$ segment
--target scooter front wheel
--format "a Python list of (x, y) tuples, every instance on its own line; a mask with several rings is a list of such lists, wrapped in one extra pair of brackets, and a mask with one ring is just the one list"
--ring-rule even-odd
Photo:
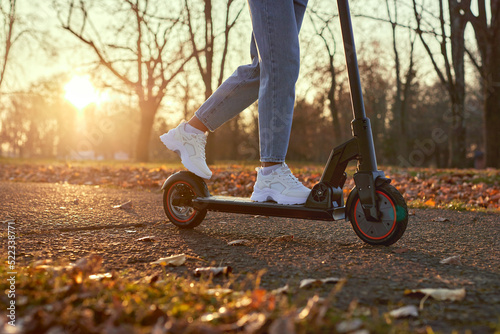
[(376, 245), (390, 245), (398, 241), (402, 236), (406, 229), (408, 221), (408, 212), (405, 200), (396, 188), (388, 184), (384, 184), (376, 188), (376, 192), (380, 213), (380, 221), (371, 221), (367, 219), (362, 208), (358, 192), (356, 188), (352, 190), (347, 201), (348, 217), (355, 232), (361, 240), (369, 244)]
[(163, 197), (163, 205), (165, 213), (171, 222), (178, 227), (186, 229), (198, 226), (203, 220), (206, 214), (207, 210), (196, 210), (192, 205), (192, 200), (197, 197), (205, 197), (209, 195), (205, 182), (202, 179), (190, 172), (183, 171), (171, 175), (165, 182), (162, 188), (164, 192)]

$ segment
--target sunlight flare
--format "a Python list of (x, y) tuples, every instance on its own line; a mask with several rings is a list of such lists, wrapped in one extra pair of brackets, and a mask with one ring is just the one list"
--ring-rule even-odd
[(89, 105), (93, 103), (98, 103), (100, 98), (98, 93), (92, 84), (88, 75), (83, 76), (75, 76), (64, 86), (65, 94), (65, 98), (76, 107), (79, 109), (82, 109)]

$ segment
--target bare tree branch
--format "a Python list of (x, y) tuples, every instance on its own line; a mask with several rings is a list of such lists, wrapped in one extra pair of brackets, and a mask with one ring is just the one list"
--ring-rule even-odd
[(13, 44), (19, 39), (20, 35), (14, 36), (14, 28), (16, 21), (16, 0), (9, 0), (9, 7), (6, 12), (2, 7), (2, 14), (4, 22), (5, 38), (4, 45), (5, 49), (0, 70), (0, 88), (4, 79), (10, 54)]
[[(119, 23), (114, 27), (111, 23), (112, 34), (119, 34), (110, 36), (108, 31), (99, 30), (92, 20), (95, 16), (84, 0), (79, 0), (77, 7), (74, 0), (68, 6), (66, 17), (58, 9), (58, 16), (62, 27), (91, 49), (97, 57), (99, 63), (133, 91), (137, 95), (139, 108), (141, 116), (141, 125), (138, 138), (136, 155), (139, 161), (147, 161), (150, 136), (156, 113), (165, 95), (167, 87), (175, 80), (176, 76), (184, 70), (184, 66), (189, 62), (193, 54), (185, 56), (182, 46), (184, 42), (174, 39), (181, 50), (169, 49), (170, 42), (173, 33), (177, 33), (176, 28), (185, 21), (181, 14), (177, 20), (167, 20), (161, 15), (155, 16), (160, 4), (167, 5), (160, 1), (142, 0), (121, 0), (113, 3), (120, 7), (119, 12), (125, 15), (128, 25)], [(84, 22), (75, 23), (77, 17)], [(128, 58), (131, 54), (133, 59)]]

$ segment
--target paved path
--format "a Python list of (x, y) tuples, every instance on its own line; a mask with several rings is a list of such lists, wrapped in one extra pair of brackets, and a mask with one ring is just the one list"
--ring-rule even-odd
[[(184, 266), (166, 270), (181, 275), (189, 275), (194, 268), (210, 264), (231, 266), (236, 274), (243, 275), (265, 269), (261, 284), (266, 288), (273, 289), (289, 284), (293, 293), (311, 295), (328, 295), (331, 285), (304, 291), (298, 289), (299, 281), (306, 278), (340, 277), (348, 281), (338, 296), (336, 306), (346, 308), (355, 300), (360, 308), (376, 306), (381, 313), (402, 305), (418, 305), (421, 299), (404, 295), (405, 289), (430, 288), (466, 289), (467, 293), (465, 300), (458, 302), (427, 300), (418, 318), (409, 321), (414, 328), (423, 328), (428, 325), (447, 334), (453, 329), (472, 329), (474, 333), (494, 333), (488, 324), (500, 322), (500, 215), (480, 213), (437, 210), (413, 210), (407, 231), (399, 242), (389, 247), (375, 247), (365, 244), (358, 239), (348, 222), (322, 222), (217, 213), (208, 213), (203, 224), (193, 230), (180, 230), (168, 222), (163, 212), (161, 194), (143, 191), (58, 184), (0, 182), (0, 221), (9, 216), (15, 217), (18, 234), (18, 261), (25, 263), (47, 258), (76, 260), (91, 253), (98, 253), (104, 257), (104, 270), (127, 270), (127, 275), (138, 277), (161, 272), (149, 263), (161, 257), (182, 253), (207, 260), (203, 262), (191, 260)], [(440, 265), (440, 260), (457, 255), (461, 257), (461, 265)], [(228, 246), (227, 242), (237, 239), (247, 239), (251, 243), (246, 246)], [(112, 207), (131, 200), (132, 208), (123, 210)], [(294, 235), (293, 241), (277, 241), (273, 239), (283, 235)], [(136, 239), (147, 236), (155, 236), (159, 242), (143, 242)], [(3, 237), (2, 253), (6, 254), (6, 243)]]

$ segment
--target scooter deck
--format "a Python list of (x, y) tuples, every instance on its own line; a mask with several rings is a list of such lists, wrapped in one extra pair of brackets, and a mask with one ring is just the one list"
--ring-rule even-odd
[(303, 205), (283, 205), (272, 202), (253, 202), (248, 198), (224, 196), (211, 196), (207, 197), (197, 197), (192, 200), (193, 208), (200, 210), (204, 210), (244, 214), (248, 214), (305, 219), (333, 221), (345, 219), (345, 207), (340, 207), (326, 210), (322, 209), (306, 207)]

